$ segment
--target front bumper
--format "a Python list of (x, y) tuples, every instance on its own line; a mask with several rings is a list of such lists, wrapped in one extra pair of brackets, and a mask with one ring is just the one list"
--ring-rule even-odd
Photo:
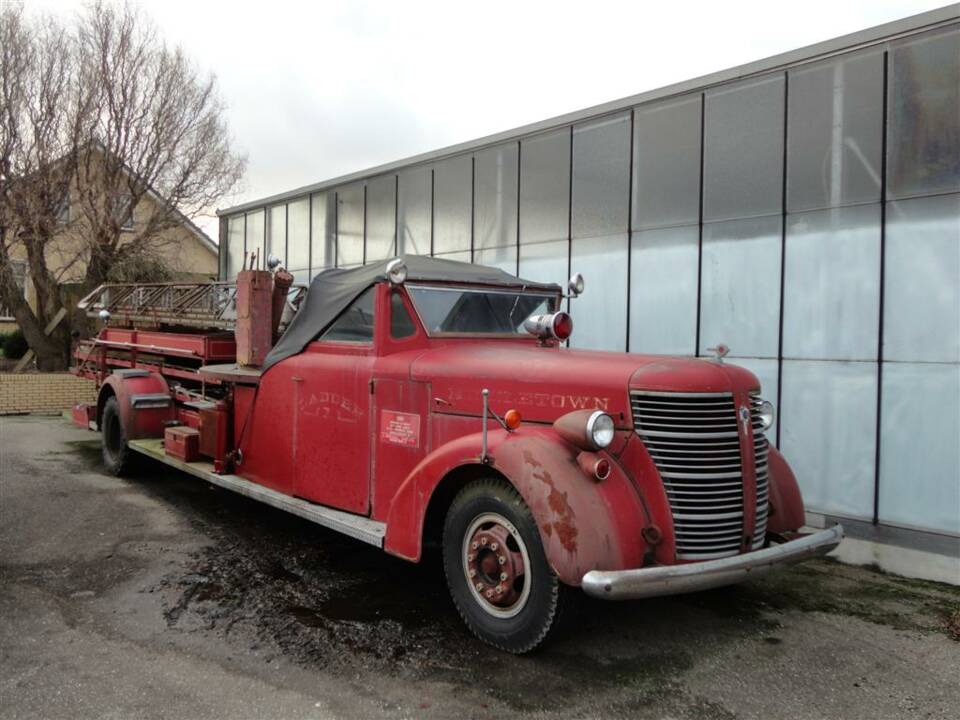
[(590, 571), (583, 576), (582, 587), (587, 594), (599, 598), (615, 600), (647, 598), (693, 592), (733, 584), (761, 576), (775, 569), (826, 554), (835, 548), (843, 538), (843, 527), (838, 524), (830, 528), (794, 540), (760, 550), (730, 557), (694, 563), (616, 571)]

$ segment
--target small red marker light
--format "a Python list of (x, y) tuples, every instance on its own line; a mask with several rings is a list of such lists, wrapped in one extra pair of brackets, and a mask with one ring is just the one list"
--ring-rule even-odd
[(601, 458), (594, 464), (594, 475), (599, 480), (604, 480), (610, 475), (610, 464), (608, 460)]
[(504, 422), (508, 430), (515, 430), (520, 426), (522, 419), (520, 412), (514, 409), (509, 409), (504, 416)]
[(561, 340), (566, 340), (572, 334), (573, 326), (573, 321), (571, 316), (567, 313), (562, 311), (555, 313), (553, 321), (553, 333), (555, 337)]

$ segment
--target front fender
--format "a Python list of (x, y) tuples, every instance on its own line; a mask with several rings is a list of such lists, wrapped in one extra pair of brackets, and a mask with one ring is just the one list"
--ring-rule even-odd
[(772, 444), (769, 448), (768, 464), (770, 479), (769, 490), (770, 514), (767, 527), (768, 532), (781, 533), (799, 530), (805, 523), (804, 506), (800, 489), (794, 474), (780, 452)]
[(165, 422), (174, 419), (174, 406), (167, 381), (160, 374), (137, 370), (122, 370), (109, 375), (104, 381), (99, 390), (97, 406), (97, 427), (101, 427), (103, 408), (107, 399), (112, 395), (116, 396), (124, 432), (127, 440), (163, 437)]
[[(584, 574), (593, 569), (626, 569), (641, 567), (646, 548), (641, 532), (649, 520), (635, 488), (618, 463), (611, 462), (611, 474), (601, 482), (587, 476), (576, 463), (579, 450), (560, 439), (552, 428), (545, 426), (525, 426), (512, 433), (497, 429), (488, 433), (489, 467), (503, 475), (517, 490), (535, 518), (548, 561), (562, 581), (570, 585), (579, 585)], [(413, 470), (394, 496), (388, 516), (385, 547), (388, 552), (413, 560), (420, 560), (426, 509), (436, 488), (453, 470), (466, 466), (480, 467), (481, 437), (478, 433), (459, 438), (433, 451)]]

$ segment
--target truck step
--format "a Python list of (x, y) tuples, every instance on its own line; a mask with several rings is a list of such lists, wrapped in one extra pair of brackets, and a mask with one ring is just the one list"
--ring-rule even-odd
[(384, 523), (313, 503), (281, 493), (249, 481), (235, 475), (220, 475), (213, 472), (212, 462), (185, 462), (166, 454), (161, 439), (142, 439), (129, 441), (128, 446), (137, 452), (221, 487), (254, 499), (382, 549), (386, 526)]

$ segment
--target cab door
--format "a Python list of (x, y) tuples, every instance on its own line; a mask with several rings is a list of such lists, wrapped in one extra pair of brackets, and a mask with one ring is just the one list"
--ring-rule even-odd
[(304, 352), (292, 359), (296, 364), (291, 377), (295, 399), (293, 450), (294, 462), (294, 495), (324, 505), (359, 514), (369, 514), (370, 504), (371, 441), (372, 430), (371, 383), (375, 359), (374, 344), (376, 286), (359, 296)]

